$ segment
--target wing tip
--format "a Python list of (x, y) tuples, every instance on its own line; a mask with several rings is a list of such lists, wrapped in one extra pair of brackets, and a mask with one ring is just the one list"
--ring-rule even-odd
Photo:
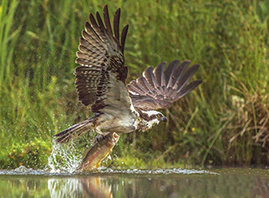
[(194, 80), (197, 82), (197, 86), (196, 87), (200, 85), (203, 81), (202, 79), (197, 79), (199, 80)]
[(196, 67), (199, 68), (200, 66), (200, 64), (193, 64), (192, 67)]
[(191, 63), (191, 60), (187, 59), (181, 62), (186, 62)]
[(193, 64), (191, 67), (190, 66), (188, 70), (187, 73), (188, 71), (194, 73), (192, 74), (196, 73), (196, 72), (200, 66), (199, 64)]
[(120, 15), (121, 11), (121, 8), (118, 8), (115, 13), (115, 14)]
[(94, 18), (94, 16), (91, 12), (89, 16), (90, 21), (92, 20), (96, 20)]
[(105, 12), (105, 10), (108, 11), (108, 5), (106, 4), (103, 9)]

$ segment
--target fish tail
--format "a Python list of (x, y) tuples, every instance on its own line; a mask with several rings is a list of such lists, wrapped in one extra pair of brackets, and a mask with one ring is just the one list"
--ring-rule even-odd
[(83, 121), (76, 124), (70, 127), (55, 135), (53, 136), (57, 139), (54, 140), (58, 143), (66, 143), (70, 141), (71, 139), (75, 139), (77, 138), (91, 129), (93, 125), (93, 121), (92, 119), (88, 119), (88, 120)]

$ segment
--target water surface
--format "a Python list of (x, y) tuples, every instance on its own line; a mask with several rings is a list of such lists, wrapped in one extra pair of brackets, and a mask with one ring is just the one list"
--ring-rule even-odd
[(72, 174), (52, 173), (40, 170), (22, 169), (8, 171), (4, 170), (0, 171), (0, 197), (156, 197), (167, 197), (171, 198), (182, 197), (269, 197), (269, 177), (268, 170), (256, 169), (226, 169), (205, 171), (201, 170), (173, 169), (143, 170), (122, 170), (102, 169), (97, 172), (89, 174)]

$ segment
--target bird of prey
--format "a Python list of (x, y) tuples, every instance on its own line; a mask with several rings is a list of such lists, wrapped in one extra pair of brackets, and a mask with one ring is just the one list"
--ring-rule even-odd
[(103, 12), (103, 21), (98, 11), (95, 18), (93, 14), (89, 15), (90, 22), (85, 22), (85, 28), (82, 32), (78, 49), (76, 63), (80, 65), (75, 69), (76, 87), (79, 101), (86, 106), (90, 106), (94, 115), (90, 118), (74, 125), (55, 135), (57, 143), (65, 143), (80, 136), (85, 133), (91, 130), (95, 131), (99, 134), (106, 135), (109, 133), (129, 133), (135, 131), (145, 131), (161, 121), (166, 122), (167, 118), (162, 113), (156, 110), (170, 108), (173, 103), (187, 94), (199, 85), (203, 81), (197, 80), (188, 82), (200, 66), (197, 64), (189, 66), (191, 62), (188, 60), (179, 63), (178, 59), (173, 61), (166, 67), (163, 61), (155, 67), (148, 67), (143, 73), (141, 77), (126, 84), (126, 80), (128, 72), (128, 68), (125, 64), (124, 53), (124, 47), (128, 29), (128, 24), (123, 28), (120, 35), (119, 31), (120, 15), (120, 8), (114, 13), (113, 29), (111, 25), (107, 6), (105, 6)]

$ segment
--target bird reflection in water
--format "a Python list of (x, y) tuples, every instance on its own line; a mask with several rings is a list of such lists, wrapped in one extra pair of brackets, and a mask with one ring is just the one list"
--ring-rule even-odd
[(113, 196), (111, 192), (111, 186), (105, 179), (98, 176), (85, 176), (87, 177), (73, 178), (53, 178), (48, 180), (48, 188), (50, 192), (50, 196), (53, 197), (82, 197), (109, 198), (113, 198)]

